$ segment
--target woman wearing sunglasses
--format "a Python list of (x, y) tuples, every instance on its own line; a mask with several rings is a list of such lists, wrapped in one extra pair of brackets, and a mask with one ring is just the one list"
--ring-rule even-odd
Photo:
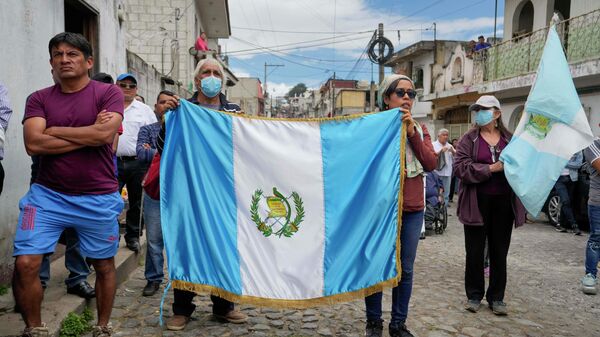
[[(457, 215), (464, 228), (466, 256), (465, 287), (467, 298), (465, 309), (474, 313), (478, 311), (484, 294), (490, 308), (495, 315), (507, 315), (507, 308), (504, 299), (507, 277), (507, 258), (511, 237), (513, 222), (516, 228), (525, 222), (525, 210), (508, 183), (503, 170), (503, 164), (499, 159), (500, 155), (509, 142), (512, 135), (502, 124), (500, 102), (493, 96), (486, 95), (479, 98), (476, 103), (470, 106), (469, 111), (475, 111), (475, 125), (460, 139), (454, 159), (453, 171), (460, 180), (460, 185), (457, 208)], [(487, 237), (490, 265), (490, 282), (486, 293), (484, 274), (484, 249)]]
[[(423, 173), (431, 171), (436, 167), (437, 157), (434, 151), (430, 136), (424, 124), (421, 126), (412, 119), (411, 110), (416, 94), (412, 80), (406, 76), (393, 74), (386, 77), (381, 83), (378, 97), (381, 110), (398, 108), (403, 112), (402, 122), (407, 125), (406, 165), (404, 168), (406, 172), (403, 188), (403, 203), (401, 233), (401, 263), (402, 271), (399, 285), (392, 290), (392, 301), (391, 320), (389, 326), (389, 333), (391, 337), (413, 337), (405, 325), (408, 312), (408, 307), (412, 291), (413, 267), (424, 217), (424, 194)], [(382, 314), (382, 293), (378, 292), (365, 298), (367, 320), (366, 329), (366, 336), (373, 337), (382, 336), (383, 325)]]

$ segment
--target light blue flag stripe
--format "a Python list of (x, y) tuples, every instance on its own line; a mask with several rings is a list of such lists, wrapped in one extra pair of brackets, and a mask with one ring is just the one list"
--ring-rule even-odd
[[(556, 180), (562, 170), (567, 164), (568, 160), (549, 153), (542, 152), (537, 149), (530, 143), (515, 135), (511, 141), (511, 148), (508, 154), (500, 157), (504, 162), (504, 170), (513, 190), (530, 213), (537, 216), (542, 208)], [(539, 170), (531, 169), (532, 163), (544, 165), (544, 170)], [(517, 181), (522, 183), (513, 183)]]
[(236, 198), (234, 191), (232, 129), (231, 117), (212, 110), (201, 109), (184, 100), (176, 113), (167, 113), (167, 130), (171, 130), (175, 124), (180, 129), (175, 132), (167, 132), (164, 152), (161, 161), (161, 218), (164, 241), (172, 246), (172, 250), (166, 248), (170, 279), (179, 280), (215, 286), (238, 295), (242, 294), (239, 257), (236, 240), (219, 240), (223, 238), (237, 238)]
[(397, 276), (396, 263), (396, 249), (398, 210), (400, 135), (401, 119), (397, 109), (365, 116), (357, 120), (345, 121), (324, 122), (321, 127), (325, 204), (325, 225), (324, 296), (353, 291), (368, 287)]
[(581, 107), (581, 104), (574, 85), (567, 60), (563, 51), (562, 44), (556, 31), (555, 26), (552, 26), (549, 31), (544, 49), (537, 72), (535, 83), (527, 99), (525, 110), (531, 113), (538, 114), (554, 120), (568, 125), (572, 124), (577, 114)]

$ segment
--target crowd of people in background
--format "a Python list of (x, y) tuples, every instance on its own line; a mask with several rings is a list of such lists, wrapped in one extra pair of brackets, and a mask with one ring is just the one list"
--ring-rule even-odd
[[(96, 297), (98, 319), (93, 331), (93, 337), (113, 336), (109, 321), (116, 289), (116, 274), (114, 262), (120, 239), (118, 217), (124, 207), (120, 189), (127, 186), (129, 207), (126, 216), (124, 237), (127, 248), (137, 253), (141, 248), (139, 238), (145, 227), (147, 242), (144, 296), (154, 296), (165, 278), (158, 184), (160, 160), (167, 132), (163, 116), (168, 110), (177, 108), (180, 98), (173, 91), (160, 91), (152, 110), (138, 93), (138, 81), (133, 73), (118, 74), (114, 83), (111, 75), (101, 73), (88, 77), (93, 64), (91, 45), (80, 34), (62, 33), (51, 38), (48, 48), (55, 85), (34, 92), (27, 99), (23, 121), (25, 147), (33, 162), (30, 191), (19, 201), (20, 213), (14, 244), (15, 267), (13, 289), (18, 309), (26, 325), (23, 336), (48, 336), (48, 331), (41, 319), (41, 303), (49, 275), (49, 256), (59, 241), (67, 244), (66, 268), (71, 272), (66, 282), (68, 292), (86, 298)], [(416, 93), (413, 81), (407, 76), (394, 74), (386, 77), (379, 87), (379, 104), (381, 110), (399, 108), (407, 130), (401, 235), (401, 274), (398, 286), (392, 289), (392, 303), (389, 336), (413, 337), (406, 324), (413, 283), (413, 266), (423, 222), (426, 199), (448, 205), (458, 191), (456, 214), (463, 226), (466, 256), (465, 265), (465, 309), (474, 313), (479, 312), (483, 298), (495, 315), (505, 315), (510, 312), (504, 300), (507, 283), (507, 259), (513, 228), (525, 224), (525, 209), (506, 180), (500, 156), (513, 135), (503, 125), (501, 103), (493, 96), (484, 95), (468, 108), (474, 115), (474, 126), (459, 139), (451, 139), (448, 129), (440, 129), (433, 143), (426, 125), (415, 122), (411, 115)], [(580, 282), (584, 293), (595, 295), (597, 267), (600, 250), (600, 142), (596, 140), (584, 153), (576, 153), (557, 182), (556, 189), (562, 200), (561, 216), (566, 223), (556, 228), (564, 232), (569, 225), (576, 235), (581, 233), (570, 206), (572, 186), (584, 161), (592, 167), (589, 203), (590, 235), (585, 254), (585, 275)], [(222, 92), (225, 77), (222, 65), (211, 57), (198, 61), (194, 74), (195, 91), (189, 102), (208, 108), (233, 113), (240, 113), (239, 105), (228, 101)], [(184, 330), (195, 308), (193, 292), (174, 289), (173, 315), (166, 321), (169, 330)], [(383, 336), (382, 292), (365, 297), (367, 337)], [(231, 301), (211, 295), (213, 316), (225, 322), (242, 323), (248, 319)], [(3, 146), (11, 111), (6, 88), (0, 83), (0, 194), (4, 173), (2, 169)], [(94, 288), (88, 283), (89, 263), (93, 266), (97, 276)], [(489, 286), (485, 288), (486, 245), (489, 258)], [(475, 51), (490, 47), (481, 37)], [(435, 187), (424, 195), (425, 181)], [(199, 39), (198, 51), (206, 49)]]

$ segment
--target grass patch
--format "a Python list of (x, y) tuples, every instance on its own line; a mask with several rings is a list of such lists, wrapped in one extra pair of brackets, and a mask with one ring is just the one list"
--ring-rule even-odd
[(63, 320), (59, 334), (60, 337), (79, 337), (83, 334), (91, 330), (91, 322), (94, 318), (92, 313), (89, 308), (85, 308), (81, 315), (74, 312), (69, 313), (65, 319)]

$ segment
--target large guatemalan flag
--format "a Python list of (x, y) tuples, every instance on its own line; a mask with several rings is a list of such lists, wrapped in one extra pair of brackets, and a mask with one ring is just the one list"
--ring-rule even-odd
[(161, 201), (162, 225), (170, 278), (174, 287), (198, 292), (207, 291), (233, 301), (273, 306), (301, 307), (354, 299), (397, 284), (400, 275), (399, 256), (399, 230), (401, 215), (401, 146), (401, 111), (393, 110), (338, 119), (308, 120), (283, 120), (238, 116), (207, 109), (182, 101), (179, 109), (167, 115), (167, 139), (161, 162)]
[(579, 100), (561, 42), (553, 25), (549, 31), (535, 80), (527, 100), (522, 117), (511, 141), (499, 157), (504, 163), (505, 175), (512, 188), (531, 214), (537, 215), (543, 206), (551, 190), (571, 156), (591, 144), (594, 138), (582, 106)]

